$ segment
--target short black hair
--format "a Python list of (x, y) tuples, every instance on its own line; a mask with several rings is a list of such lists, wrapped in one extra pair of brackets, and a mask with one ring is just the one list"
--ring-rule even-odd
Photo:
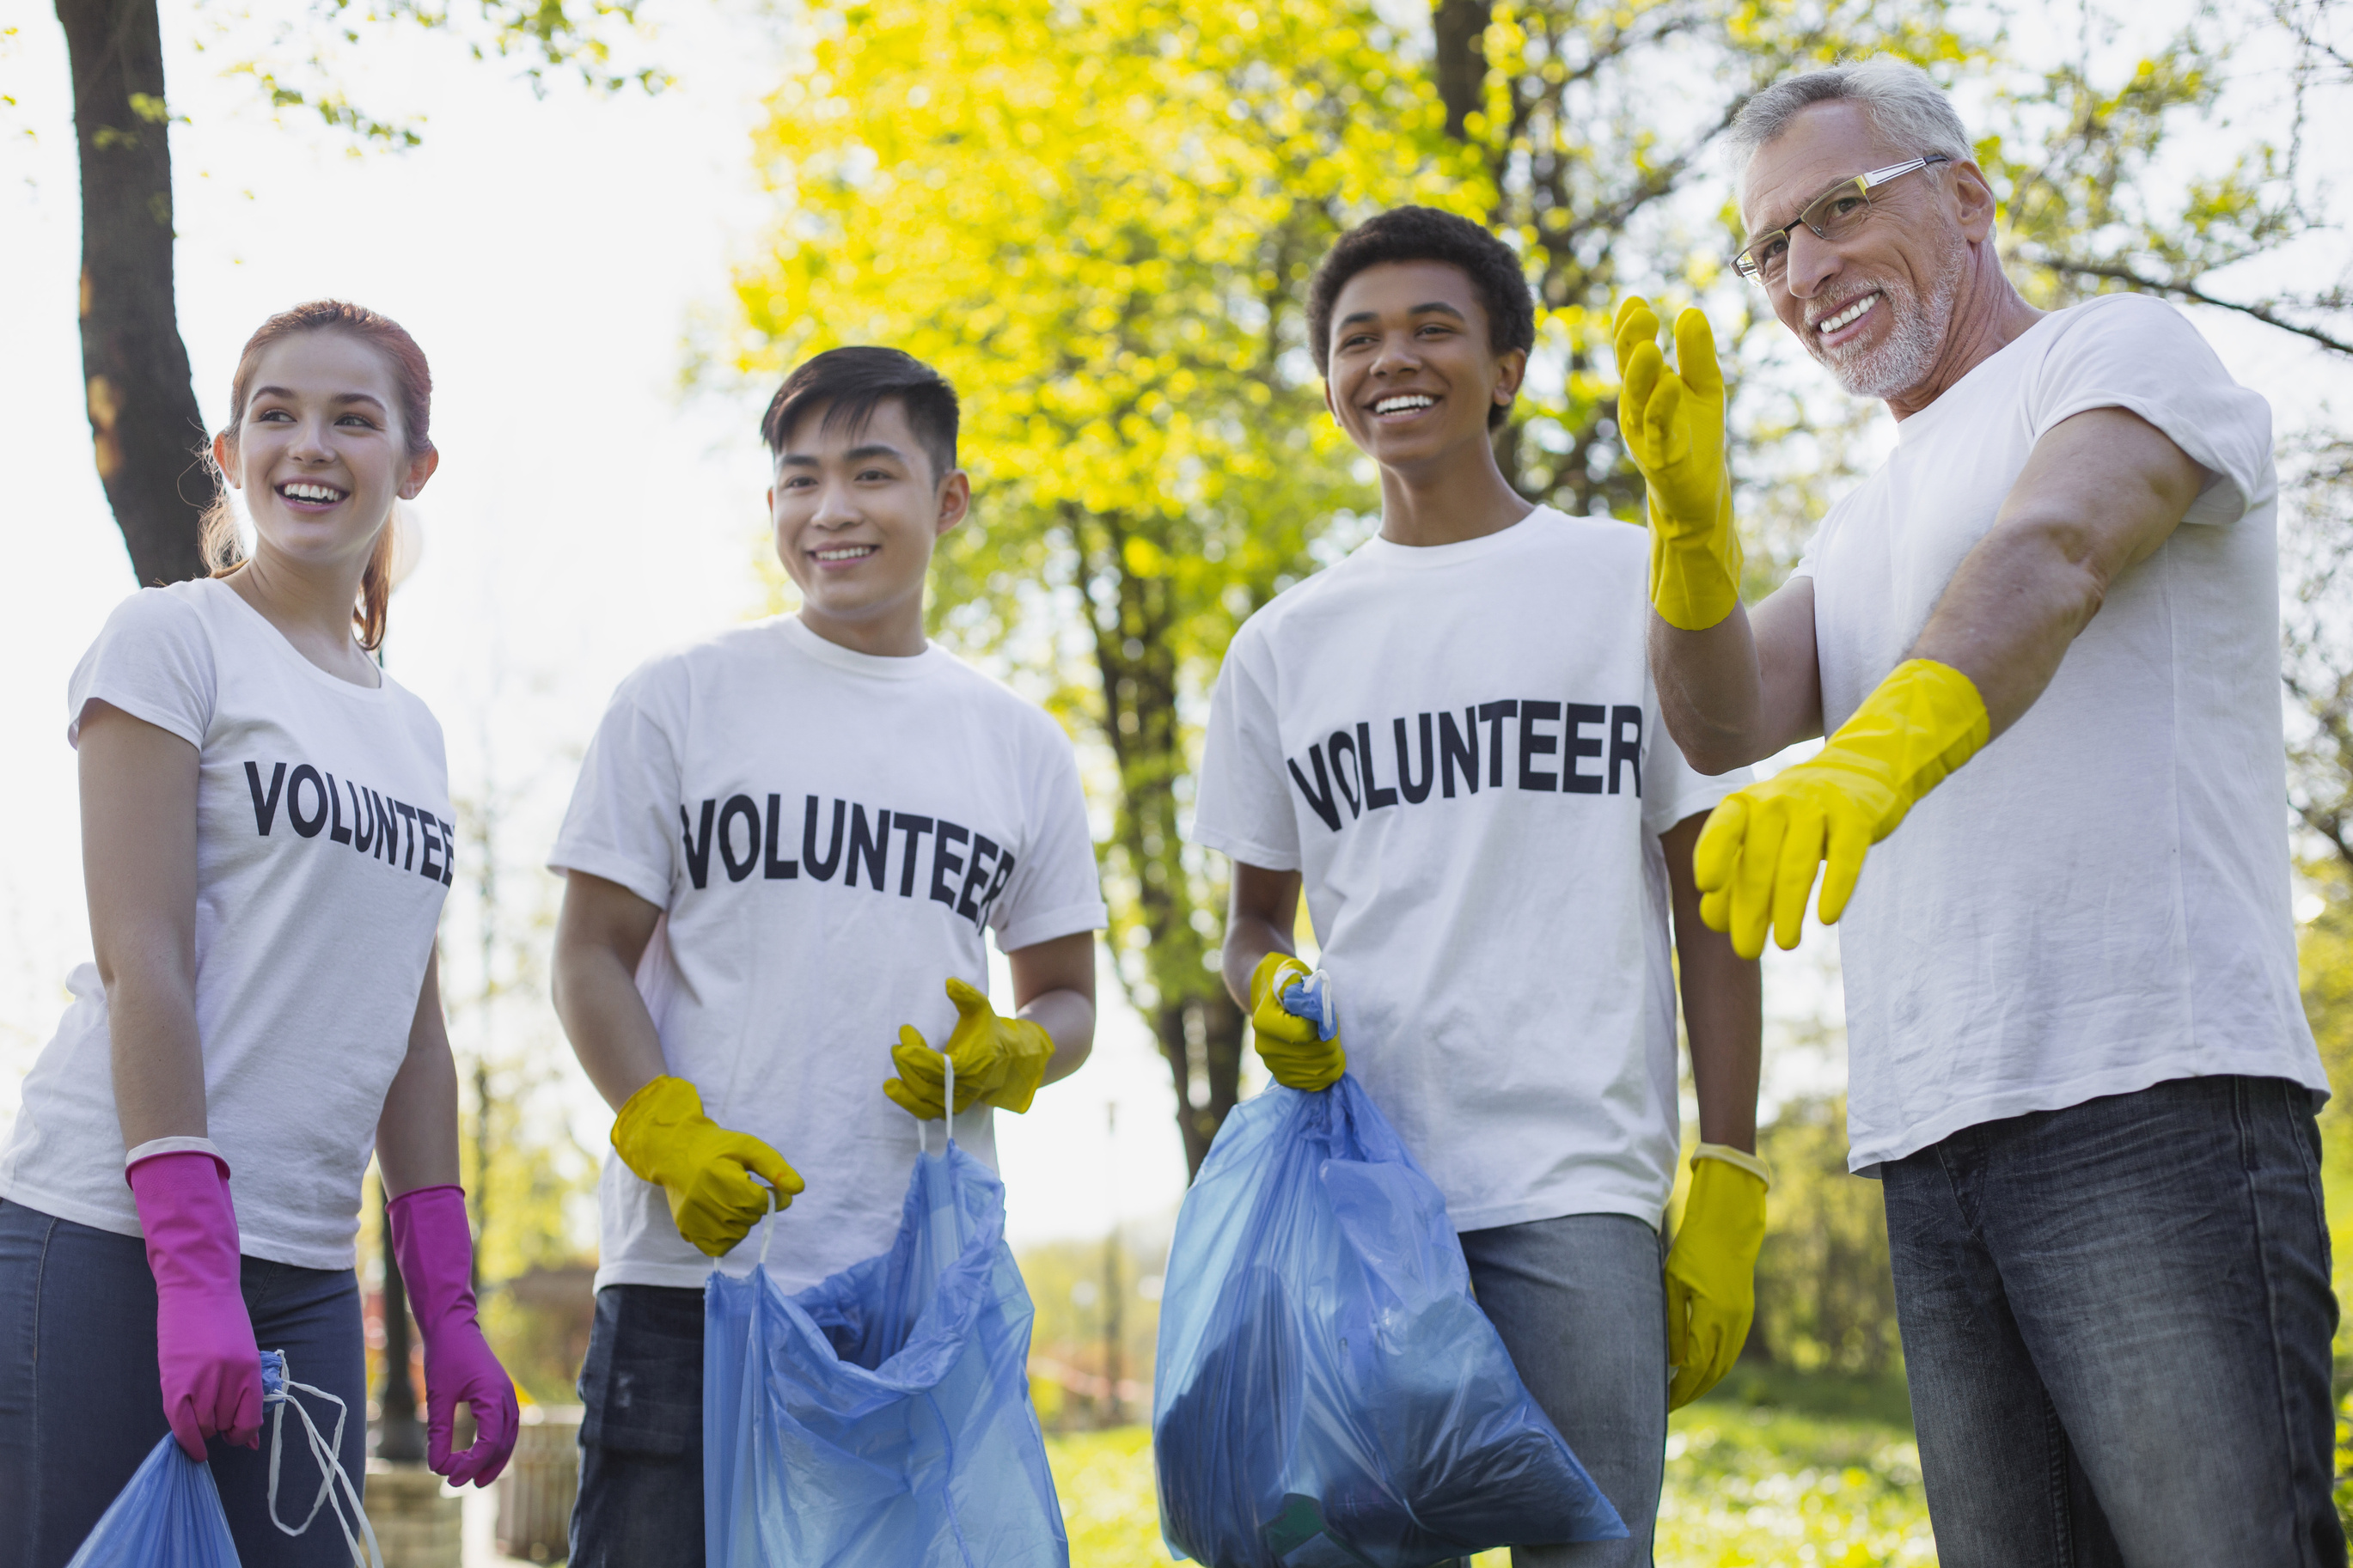
[(955, 469), (960, 406), (953, 387), (937, 371), (896, 348), (863, 345), (837, 348), (815, 355), (792, 370), (771, 400), (760, 427), (773, 458), (781, 458), (786, 440), (799, 419), (815, 406), (826, 408), (821, 431), (855, 430), (864, 426), (882, 402), (899, 401), (915, 437), (932, 465), (935, 483)]
[[(1336, 298), (1352, 277), (1371, 267), (1394, 262), (1431, 261), (1452, 265), (1469, 276), (1488, 316), (1491, 349), (1496, 353), (1533, 349), (1535, 331), (1533, 300), (1518, 256), (1491, 231), (1458, 215), (1410, 205), (1380, 213), (1341, 236), (1323, 259), (1309, 285), (1308, 333), (1318, 372), (1328, 375), (1331, 326)], [(1498, 405), (1487, 415), (1491, 429), (1508, 418), (1509, 408)]]

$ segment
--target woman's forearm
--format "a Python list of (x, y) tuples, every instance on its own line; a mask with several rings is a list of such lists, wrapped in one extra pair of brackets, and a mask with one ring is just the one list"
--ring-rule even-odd
[(438, 954), (429, 961), (411, 1028), (407, 1053), (385, 1097), (377, 1129), (377, 1158), (387, 1200), (417, 1189), (459, 1184), (458, 1079), (438, 995)]

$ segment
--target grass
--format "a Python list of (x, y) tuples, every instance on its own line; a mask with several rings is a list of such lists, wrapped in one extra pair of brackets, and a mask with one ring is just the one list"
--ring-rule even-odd
[[(1655, 1560), (1664, 1568), (1746, 1568), (1750, 1565), (1809, 1564), (1825, 1568), (1909, 1568), (1936, 1562), (1901, 1384), (1796, 1377), (1764, 1372), (1727, 1380), (1727, 1386), (1672, 1416)], [(1160, 1541), (1147, 1431), (1138, 1426), (1048, 1436), (1075, 1568), (1145, 1568), (1171, 1561)], [(1476, 1568), (1508, 1568), (1508, 1553), (1498, 1551), (1476, 1558)]]

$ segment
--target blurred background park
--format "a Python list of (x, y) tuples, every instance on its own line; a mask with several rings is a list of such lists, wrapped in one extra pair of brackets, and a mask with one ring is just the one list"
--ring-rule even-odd
[[(610, 1117), (573, 1064), (545, 997), (555, 881), (541, 867), (583, 745), (613, 684), (655, 649), (791, 604), (765, 542), (758, 412), (785, 365), (833, 343), (891, 342), (938, 364), (963, 391), (976, 513), (942, 552), (935, 635), (1059, 713), (1085, 765), (1113, 921), (1100, 952), (1104, 1018), (1093, 1062), (999, 1131), (1012, 1236), (1039, 1307), (1031, 1375), (1082, 1568), (1159, 1562), (1145, 1433), (1161, 1254), (1187, 1181), (1225, 1111), (1258, 1086), (1240, 1017), (1216, 979), (1223, 866), (1183, 843), (1205, 693), (1234, 626), (1377, 526), (1371, 475), (1330, 426), (1301, 335), (1303, 282), (1332, 236), (1370, 211), (1411, 199), (1490, 221), (1520, 248), (1541, 306), (1538, 355), (1498, 452), (1521, 489), (1574, 514), (1637, 517), (1640, 485), (1615, 444), (1605, 322), (1622, 291), (1706, 306), (1727, 349), (1751, 590), (1777, 583), (1827, 507), (1893, 443), (1884, 413), (1841, 395), (1725, 264), (1738, 241), (1717, 136), (1744, 95), (1792, 68), (1875, 49), (1916, 58), (1954, 90), (2001, 201), (2004, 256), (2036, 304), (2139, 288), (2180, 303), (2239, 378), (2272, 399), (2282, 486), (2284, 702), (2306, 1005), (2336, 1083), (2353, 1089), (2353, 297), (2344, 227), (2353, 61), (2346, 0), (2084, 0), (2033, 5), (1807, 0), (0, 0), (0, 432), (16, 522), (0, 638), (0, 1120), (64, 1005), (63, 976), (86, 952), (65, 679), (113, 603), (141, 582), (185, 575), (206, 481), (185, 456), (220, 420), (237, 348), (269, 312), (321, 295), (355, 299), (403, 321), (433, 358), (442, 470), (409, 516), (423, 552), (394, 604), (387, 663), (442, 718), (463, 844), (443, 934), (443, 984), (466, 1083), (467, 1164), (491, 1337), (533, 1400), (565, 1405), (587, 1326), (595, 1173)], [(1834, 931), (1767, 961), (1766, 1153), (1778, 1174), (1748, 1352), (1724, 1386), (1675, 1418), (1661, 1563), (1931, 1563), (1875, 1185), (1844, 1174), (1844, 1044)], [(2353, 1226), (2353, 1110), (2326, 1115), (2331, 1215)], [(92, 426), (119, 458), (101, 485)]]

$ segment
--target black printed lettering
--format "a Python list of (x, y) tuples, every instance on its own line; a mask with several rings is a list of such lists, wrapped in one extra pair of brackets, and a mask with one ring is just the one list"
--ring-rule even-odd
[[(894, 816), (894, 823), (904, 837), (902, 850), (900, 896), (912, 898), (916, 873), (917, 855), (917, 840), (934, 826), (932, 818), (901, 812)], [(943, 835), (949, 825), (942, 823)]]
[(1418, 716), (1421, 764), (1420, 777), (1417, 784), (1409, 759), (1406, 721), (1402, 717), (1392, 721), (1398, 761), (1398, 787), (1408, 804), (1420, 804), (1430, 792), (1435, 764), (1432, 753), (1432, 715), (1424, 711)]
[(268, 791), (264, 792), (257, 764), (249, 760), (245, 765), (253, 804), (259, 836), (269, 836), (287, 773), (287, 764), (281, 761), (275, 764)]
[(991, 917), (994, 905), (1008, 886), (1016, 864), (1016, 858), (1010, 852), (1002, 852), (997, 869), (988, 885), (987, 892), (979, 900), (976, 926), (984, 928)]
[(429, 880), (440, 881), (442, 867), (435, 858), (435, 853), (441, 844), (436, 833), (437, 818), (430, 814), (420, 809), (415, 815), (420, 826), (420, 836), (423, 841), (423, 855), (417, 869), (419, 875)]
[(444, 857), (440, 880), (445, 887), (452, 884), (454, 873), (455, 844), (455, 825), (445, 820), (440, 822)]
[(777, 853), (781, 815), (781, 796), (771, 792), (766, 798), (766, 814), (764, 845), (764, 879), (791, 879), (798, 877), (798, 864), (789, 859), (781, 859)]
[(976, 922), (981, 911), (974, 895), (987, 880), (991, 864), (999, 852), (999, 847), (987, 837), (976, 831), (972, 836), (972, 849), (955, 907), (959, 916)]
[(324, 775), (326, 791), (330, 806), (331, 821), (329, 835), (331, 841), (349, 845), (353, 839), (353, 828), (343, 823), (341, 808), (341, 795), (332, 774), (329, 773)]
[[(326, 788), (318, 771), (307, 763), (293, 768), (287, 786), (286, 807), (290, 822), (299, 835), (307, 838), (316, 837), (325, 826), (329, 816)], [(302, 809), (301, 790), (306, 782), (311, 789), (315, 801), (315, 812), (306, 817)]]
[(830, 841), (826, 855), (820, 859), (815, 847), (818, 806), (818, 796), (806, 796), (802, 861), (811, 877), (819, 881), (830, 880), (843, 853), (845, 803), (838, 798), (833, 801)]
[(878, 808), (874, 816), (872, 832), (869, 834), (869, 822), (863, 805), (852, 803), (849, 859), (843, 873), (843, 887), (856, 887), (858, 869), (861, 863), (867, 868), (874, 890), (884, 890), (891, 813), (886, 808)]
[[(405, 803), (396, 800), (391, 804), (403, 819), (406, 830), (403, 837), (404, 846), (404, 857), (401, 863), (404, 869), (413, 869), (416, 846), (416, 822), (420, 814), (417, 808)], [(290, 815), (292, 808), (290, 797)]]
[(397, 863), (399, 829), (396, 816), (385, 798), (371, 789), (369, 793), (370, 811), (376, 823), (376, 847), (378, 855), (390, 866)]
[[(1642, 740), (1642, 710), (1638, 707), (1628, 705), (1613, 705), (1610, 710), (1609, 752), (1607, 766), (1609, 794), (1620, 794), (1620, 764), (1630, 765), (1633, 773), (1634, 794), (1639, 798), (1641, 795), (1641, 754)], [(1630, 740), (1628, 735), (1630, 725), (1631, 730)]]
[(1570, 793), (1592, 795), (1603, 792), (1604, 777), (1599, 773), (1588, 774), (1582, 770), (1579, 758), (1600, 757), (1604, 746), (1600, 735), (1588, 736), (1583, 732), (1588, 725), (1599, 726), (1604, 721), (1605, 710), (1598, 705), (1573, 703), (1567, 705), (1567, 761), (1562, 788)]
[(1342, 825), (1321, 747), (1311, 744), (1308, 755), (1314, 768), (1315, 782), (1312, 788), (1295, 761), (1286, 759), (1286, 766), (1308, 805), (1332, 831), (1337, 832)]
[[(1330, 755), (1333, 778), (1335, 786), (1348, 805), (1352, 818), (1361, 816), (1363, 807), (1360, 793), (1361, 771), (1357, 764), (1355, 737), (1345, 731), (1335, 731), (1327, 738), (1325, 745)], [(1349, 771), (1358, 773), (1354, 784), (1340, 765), (1343, 750), (1348, 753)]]
[(710, 798), (701, 802), (699, 825), (690, 822), (685, 805), (681, 804), (681, 836), (692, 887), (699, 890), (706, 888), (717, 803)]
[[(717, 846), (730, 882), (741, 882), (758, 868), (761, 847), (761, 824), (757, 806), (747, 795), (731, 795), (719, 813), (717, 826)], [(744, 850), (740, 862), (735, 853), (732, 825), (739, 816), (746, 826)]]
[(965, 858), (961, 853), (952, 854), (949, 848), (951, 840), (960, 845), (969, 841), (970, 832), (961, 826), (942, 818), (938, 824), (931, 883), (929, 893), (931, 899), (955, 908), (958, 897), (957, 890), (950, 885), (948, 878), (963, 874), (965, 868)]
[(1397, 805), (1398, 795), (1395, 789), (1379, 785), (1377, 777), (1374, 749), (1371, 742), (1369, 723), (1359, 721), (1356, 731), (1357, 753), (1360, 760), (1367, 810)]
[(374, 811), (364, 789), (346, 780), (344, 785), (351, 797), (353, 807), (353, 828), (348, 839), (357, 853), (372, 853), (376, 841)]
[(1535, 757), (1553, 754), (1559, 747), (1559, 737), (1548, 733), (1539, 734), (1535, 726), (1557, 720), (1562, 705), (1548, 700), (1523, 700), (1520, 703), (1518, 788), (1528, 791), (1555, 792), (1563, 786), (1556, 774), (1538, 771), (1532, 765)]
[(1479, 787), (1478, 731), (1473, 709), (1466, 707), (1462, 731), (1457, 732), (1451, 710), (1439, 713), (1441, 791), (1443, 798), (1451, 799), (1456, 797), (1455, 769), (1459, 761), (1469, 793), (1475, 794)]
[(1519, 706), (1516, 700), (1506, 700), (1479, 704), (1476, 710), (1478, 719), (1489, 724), (1489, 786), (1499, 789), (1504, 786), (1504, 749), (1502, 742), (1504, 720), (1515, 716)]

